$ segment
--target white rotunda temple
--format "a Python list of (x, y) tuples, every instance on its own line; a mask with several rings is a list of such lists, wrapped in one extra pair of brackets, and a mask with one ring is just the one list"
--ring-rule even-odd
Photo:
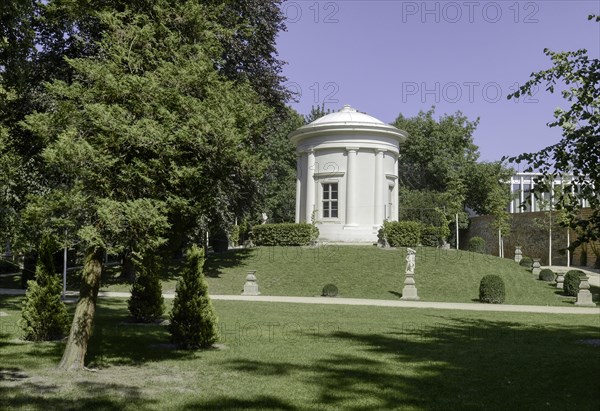
[(319, 240), (341, 242), (376, 242), (378, 230), (385, 220), (397, 221), (398, 217), (398, 159), (400, 143), (406, 138), (406, 133), (371, 116), (346, 105), (340, 110), (324, 116), (292, 132), (288, 137), (297, 147), (296, 223), (316, 221), (320, 233)]

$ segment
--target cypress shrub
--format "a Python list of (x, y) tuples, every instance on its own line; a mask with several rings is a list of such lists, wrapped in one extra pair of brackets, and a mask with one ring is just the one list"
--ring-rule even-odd
[(532, 268), (533, 264), (533, 260), (531, 257), (523, 256), (520, 262), (518, 263), (522, 266), (528, 268)]
[(128, 302), (128, 307), (131, 317), (135, 322), (146, 323), (152, 322), (161, 317), (164, 311), (164, 299), (162, 295), (162, 287), (159, 276), (160, 267), (154, 256), (148, 256), (143, 259), (141, 266), (138, 267), (136, 279), (131, 290), (131, 296)]
[(185, 266), (176, 288), (176, 294), (170, 318), (169, 331), (171, 335), (171, 341), (185, 349), (209, 348), (218, 338), (217, 319), (208, 292), (208, 285), (203, 274), (204, 250), (194, 245), (187, 253)]
[(539, 279), (543, 281), (551, 282), (554, 281), (555, 277), (555, 273), (550, 269), (542, 269), (539, 274)]
[(378, 236), (385, 236), (392, 247), (411, 246), (415, 246), (419, 244), (421, 240), (422, 229), (423, 227), (422, 223), (414, 221), (397, 221), (391, 222), (385, 221)]
[(481, 237), (477, 236), (470, 238), (468, 246), (469, 250), (469, 251), (483, 254), (485, 250), (485, 240)]
[(503, 281), (500, 276), (491, 274), (485, 276), (481, 279), (479, 291), (479, 301), (483, 303), (489, 303), (500, 304), (504, 302), (505, 298), (505, 286)]
[(580, 277), (585, 275), (585, 273), (579, 270), (571, 270), (566, 273), (564, 281), (564, 291), (566, 295), (573, 296), (577, 296), (579, 289)]
[(41, 242), (39, 258), (37, 262), (34, 280), (29, 280), (27, 286), (28, 287), (22, 309), (22, 317), (18, 323), (24, 332), (24, 339), (32, 341), (44, 341), (60, 339), (69, 331), (69, 317), (64, 303), (61, 299), (62, 288), (59, 276), (56, 273), (52, 253), (55, 244), (48, 237), (44, 237)]

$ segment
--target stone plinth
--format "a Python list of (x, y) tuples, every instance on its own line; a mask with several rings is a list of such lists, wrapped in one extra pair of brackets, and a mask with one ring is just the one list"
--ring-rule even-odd
[(577, 295), (577, 299), (574, 305), (581, 306), (595, 307), (595, 304), (593, 303), (592, 296), (591, 292), (589, 291), (590, 287), (587, 275), (580, 276), (579, 290)]
[(534, 258), (533, 260), (532, 273), (537, 277), (539, 274), (541, 270), (540, 258)]
[(515, 251), (514, 261), (518, 263), (522, 260), (522, 251), (520, 246), (516, 246)]
[(248, 272), (246, 279), (246, 283), (244, 285), (244, 289), (241, 295), (248, 296), (256, 296), (260, 295), (259, 289), (258, 288), (257, 279), (255, 275), (256, 271), (252, 271), (248, 271)]
[(565, 277), (564, 276), (565, 274), (561, 272), (557, 272), (556, 274), (557, 276), (555, 282), (556, 280), (556, 288), (559, 289), (564, 289), (564, 281)]

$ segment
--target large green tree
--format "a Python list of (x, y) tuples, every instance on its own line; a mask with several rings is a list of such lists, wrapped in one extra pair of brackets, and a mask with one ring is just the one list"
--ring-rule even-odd
[(167, 229), (175, 227), (192, 238), (206, 219), (232, 220), (236, 212), (248, 207), (257, 197), (258, 187), (265, 165), (257, 147), (262, 138), (264, 123), (271, 112), (248, 81), (229, 79), (217, 70), (214, 63), (223, 54), (219, 27), (215, 27), (211, 9), (195, 1), (178, 2), (156, 1), (143, 10), (106, 11), (99, 14), (99, 20), (105, 28), (96, 56), (66, 60), (73, 70), (72, 82), (55, 81), (48, 86), (48, 100), (52, 110), (28, 116), (24, 128), (46, 143), (42, 156), (49, 183), (44, 193), (32, 197), (26, 213), (31, 223), (37, 222), (61, 232), (67, 224), (87, 250), (80, 297), (67, 346), (60, 366), (64, 369), (77, 369), (83, 366), (94, 313), (104, 251), (129, 245), (142, 256), (166, 243)]
[(408, 118), (400, 114), (392, 125), (407, 132), (407, 138), (401, 147), (399, 161), (399, 187), (405, 198), (401, 198), (400, 215), (410, 215), (411, 209), (428, 209), (430, 213), (439, 210), (445, 211), (450, 221), (454, 221), (454, 214), (459, 213), (461, 227), (466, 227), (468, 223), (465, 207), (467, 189), (465, 176), (468, 168), (474, 165), (479, 155), (477, 146), (473, 142), (473, 134), (479, 120), (470, 121), (461, 112), (451, 115), (443, 115), (438, 119), (434, 118), (436, 109), (432, 108), (426, 112), (420, 111), (416, 117)]
[[(558, 127), (562, 129), (562, 140), (535, 153), (526, 153), (508, 159), (517, 163), (525, 162), (528, 166), (525, 171), (538, 171), (542, 173), (540, 180), (566, 175), (572, 176), (574, 181), (556, 195), (556, 207), (565, 210), (568, 217), (569, 225), (581, 234), (571, 247), (575, 247), (590, 240), (600, 239), (600, 197), (598, 193), (600, 186), (600, 58), (590, 58), (586, 49), (556, 53), (545, 48), (544, 53), (550, 58), (552, 65), (548, 69), (532, 73), (531, 78), (516, 92), (508, 96), (509, 99), (532, 93), (539, 86), (543, 86), (549, 93), (560, 92), (565, 101), (565, 107), (557, 108), (554, 113), (554, 120), (548, 123), (548, 127)], [(579, 214), (581, 204), (577, 201), (572, 201), (572, 191), (577, 192), (577, 198), (586, 199), (592, 212), (588, 217), (584, 217)], [(600, 23), (600, 16), (589, 16), (588, 19)]]

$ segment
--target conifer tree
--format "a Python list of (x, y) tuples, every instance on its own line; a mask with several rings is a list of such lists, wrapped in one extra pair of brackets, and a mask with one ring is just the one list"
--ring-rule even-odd
[(20, 325), (24, 332), (24, 339), (34, 341), (58, 340), (66, 334), (69, 324), (69, 317), (64, 303), (61, 299), (61, 283), (54, 266), (53, 257), (54, 244), (48, 236), (44, 236), (41, 243), (39, 257), (36, 267), (35, 280), (28, 281), (28, 288), (23, 306), (22, 315)]
[(182, 276), (177, 285), (173, 309), (170, 316), (169, 330), (171, 334), (171, 341), (185, 349), (209, 348), (218, 338), (217, 319), (208, 292), (208, 286), (203, 274), (204, 250), (194, 245), (188, 252)]
[(129, 311), (132, 317), (135, 322), (149, 323), (154, 321), (160, 317), (164, 311), (164, 299), (162, 295), (162, 288), (159, 276), (159, 265), (154, 255), (147, 255), (138, 267), (138, 274), (131, 290), (131, 297), (128, 302)]

